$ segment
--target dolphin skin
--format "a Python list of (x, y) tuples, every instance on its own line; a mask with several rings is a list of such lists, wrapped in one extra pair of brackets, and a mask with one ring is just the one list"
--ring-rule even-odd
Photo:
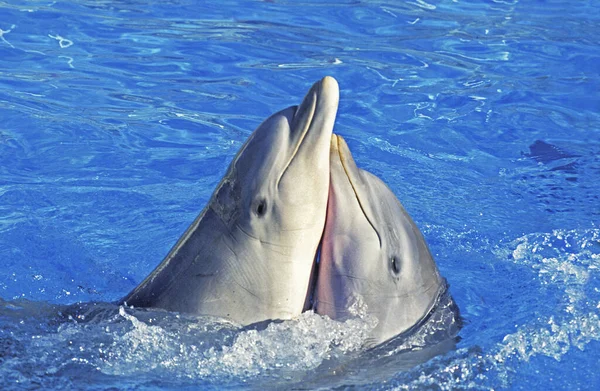
[[(374, 346), (412, 329), (424, 320), (435, 308), (440, 298), (446, 295), (447, 284), (440, 274), (421, 232), (391, 190), (376, 176), (357, 167), (346, 143), (341, 136), (332, 134), (330, 152), (330, 189), (325, 230), (323, 235), (317, 282), (313, 300), (313, 308), (317, 313), (341, 320), (353, 315), (355, 305), (366, 305), (366, 312), (378, 318), (378, 323), (372, 332), (367, 345)], [(452, 320), (459, 318), (457, 314), (446, 318)]]
[(309, 293), (311, 276), (317, 251), (324, 227), (328, 195), (330, 142), (339, 100), (339, 88), (335, 79), (326, 77), (313, 85), (300, 105), (285, 109), (269, 117), (254, 131), (233, 160), (227, 172), (204, 209), (153, 272), (120, 302), (131, 306), (163, 308), (167, 310), (226, 318), (243, 325), (274, 319), (290, 319), (302, 313)]

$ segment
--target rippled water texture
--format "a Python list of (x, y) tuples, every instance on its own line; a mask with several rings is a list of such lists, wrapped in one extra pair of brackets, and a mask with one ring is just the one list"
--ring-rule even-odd
[[(0, 389), (149, 389), (338, 387), (368, 386), (373, 389), (598, 389), (600, 353), (600, 108), (600, 6), (595, 1), (414, 1), (396, 2), (205, 2), (85, 1), (0, 1), (0, 314)], [(367, 353), (360, 348), (373, 321), (365, 314), (341, 324), (308, 312), (294, 321), (271, 324), (264, 329), (242, 330), (218, 320), (190, 318), (162, 312), (136, 312), (102, 303), (97, 310), (69, 313), (64, 304), (114, 301), (128, 292), (154, 268), (203, 207), (236, 151), (255, 127), (271, 113), (299, 102), (309, 86), (326, 74), (339, 79), (341, 100), (335, 131), (346, 138), (358, 164), (382, 178), (393, 189), (422, 230), (466, 322), (456, 348), (415, 368), (399, 346), (385, 346)]]

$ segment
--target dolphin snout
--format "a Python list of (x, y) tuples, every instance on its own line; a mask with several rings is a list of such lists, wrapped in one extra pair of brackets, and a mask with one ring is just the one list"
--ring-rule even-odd
[(318, 95), (320, 99), (319, 100), (329, 105), (334, 104), (337, 111), (337, 104), (339, 97), (339, 86), (337, 80), (330, 76), (325, 76), (321, 81), (317, 83), (319, 90)]
[(311, 123), (314, 116), (325, 113), (336, 115), (339, 98), (339, 86), (336, 80), (332, 76), (327, 76), (314, 84), (304, 98), (301, 104), (298, 106), (294, 116), (292, 128), (305, 130)]

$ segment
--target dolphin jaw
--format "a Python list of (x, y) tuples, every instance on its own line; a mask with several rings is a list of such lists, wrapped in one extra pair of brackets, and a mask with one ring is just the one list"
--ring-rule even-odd
[[(361, 195), (359, 194), (364, 186), (361, 182), (365, 182), (362, 179), (361, 171), (357, 166), (354, 160), (347, 144), (342, 136), (337, 135), (333, 135), (331, 142), (332, 154), (336, 151), (343, 168), (346, 176), (361, 210), (365, 218), (377, 236), (379, 241), (379, 246), (381, 250), (383, 247), (383, 243), (382, 238), (378, 230), (373, 221), (373, 217), (369, 215), (369, 211), (365, 206), (365, 201)], [(335, 146), (334, 143), (334, 136), (335, 138)]]
[[(332, 133), (339, 100), (339, 87), (336, 80), (330, 76), (326, 76), (320, 81), (314, 84), (297, 108), (290, 125), (290, 134), (297, 139), (288, 161), (277, 182), (277, 188), (288, 170), (293, 166), (295, 161), (300, 160), (316, 169), (320, 169), (319, 164), (321, 163), (328, 168), (329, 162), (329, 150), (326, 144), (322, 142), (323, 137), (329, 138)], [(313, 147), (313, 150), (303, 154), (299, 150)]]

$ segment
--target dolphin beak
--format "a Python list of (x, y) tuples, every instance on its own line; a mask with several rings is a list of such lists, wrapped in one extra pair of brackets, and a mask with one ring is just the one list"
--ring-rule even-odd
[(362, 182), (360, 178), (360, 172), (355, 162), (347, 144), (343, 137), (332, 133), (330, 148), (331, 159), (338, 159), (340, 162), (348, 179), (356, 194), (356, 198), (360, 201), (357, 191), (357, 187)]
[(292, 122), (292, 128), (304, 135), (310, 128), (328, 129), (332, 129), (336, 114), (339, 100), (339, 87), (337, 82), (333, 77), (327, 76), (312, 86), (297, 109)]
[(293, 149), (289, 154), (290, 158), (278, 181), (277, 186), (281, 183), (288, 172), (292, 172), (299, 169), (303, 171), (310, 170), (321, 172), (329, 169), (329, 144), (337, 112), (339, 100), (339, 87), (337, 81), (328, 75), (313, 85), (296, 111), (290, 125), (290, 144)]
[[(368, 207), (369, 197), (361, 171), (356, 164), (346, 142), (341, 135), (332, 134), (330, 145), (330, 149), (331, 171), (330, 175), (332, 180), (338, 180), (339, 175), (345, 175), (363, 214), (378, 237), (380, 248), (382, 245), (381, 236), (374, 222), (375, 221), (372, 215), (372, 210)], [(334, 164), (335, 161), (339, 161), (340, 164)], [(330, 194), (330, 198), (336, 196)]]

